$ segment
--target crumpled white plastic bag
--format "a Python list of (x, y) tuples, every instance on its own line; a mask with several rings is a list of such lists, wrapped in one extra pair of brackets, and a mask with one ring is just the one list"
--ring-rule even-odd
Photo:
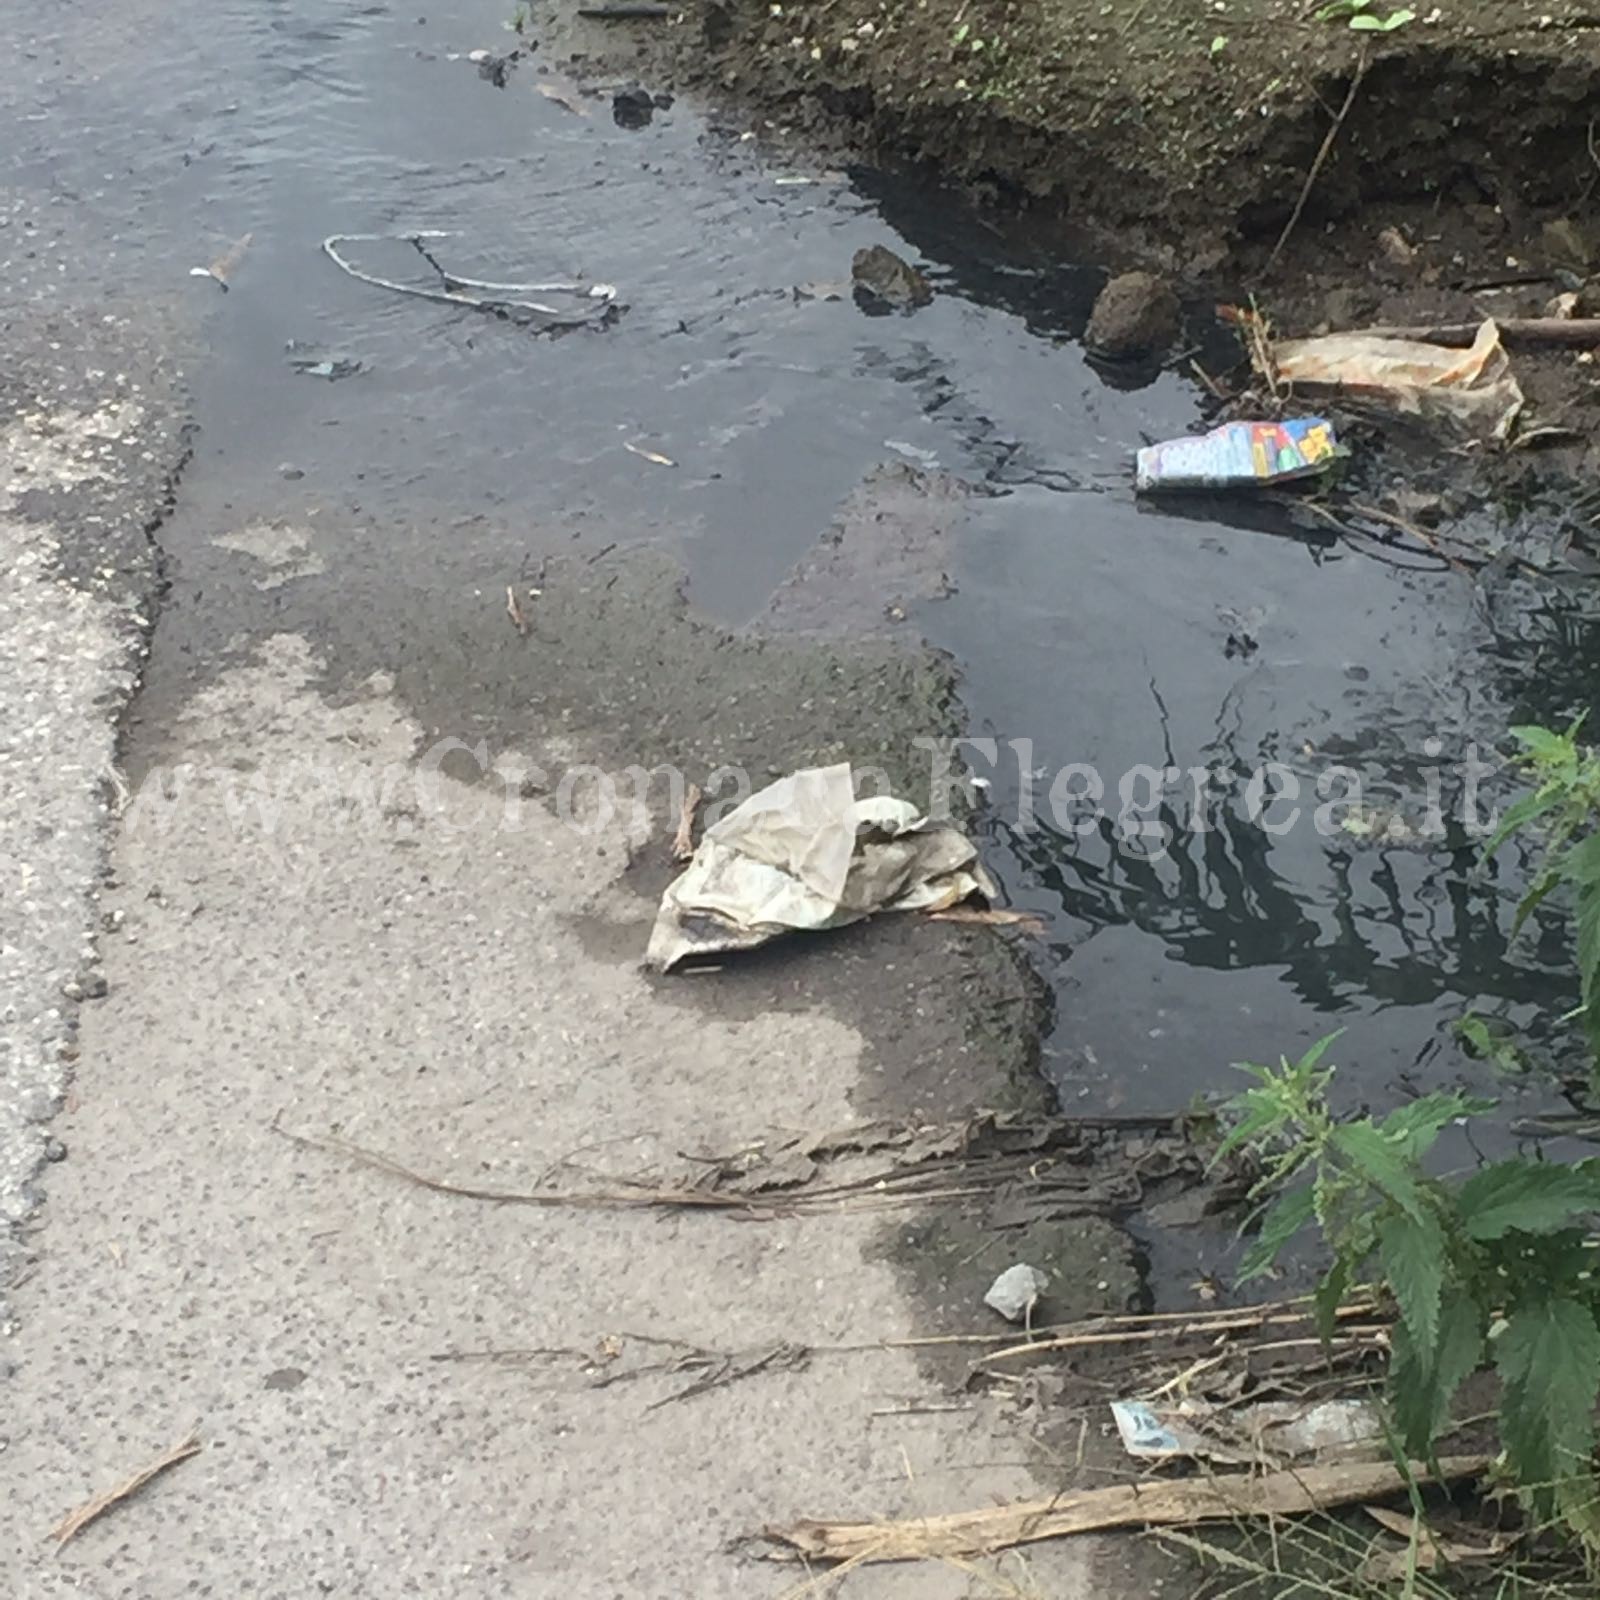
[(997, 893), (971, 842), (953, 826), (928, 822), (911, 803), (891, 797), (856, 799), (850, 764), (800, 770), (759, 791), (707, 830), (689, 865), (664, 893), (645, 957), (646, 965), (666, 971), (690, 955), (752, 948), (786, 933), (837, 927), (883, 911), (942, 910), (978, 894), (992, 900)]

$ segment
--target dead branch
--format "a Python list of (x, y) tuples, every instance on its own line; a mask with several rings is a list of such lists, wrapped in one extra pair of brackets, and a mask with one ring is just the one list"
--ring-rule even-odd
[[(1566, 318), (1550, 317), (1504, 318), (1494, 317), (1494, 321), (1504, 343), (1572, 345), (1587, 347), (1600, 346), (1600, 318)], [(1466, 347), (1473, 343), (1485, 319), (1472, 322), (1379, 326), (1358, 331), (1372, 337), (1424, 341), (1442, 345)]]
[(197, 1433), (191, 1433), (155, 1460), (112, 1489), (94, 1498), (64, 1517), (50, 1532), (49, 1536), (56, 1540), (58, 1551), (93, 1522), (117, 1505), (131, 1498), (154, 1479), (175, 1465), (199, 1452), (203, 1446)]
[(1016, 1545), (1110, 1528), (1175, 1526), (1248, 1517), (1298, 1515), (1378, 1498), (1404, 1490), (1409, 1483), (1449, 1482), (1482, 1474), (1489, 1458), (1477, 1455), (1443, 1458), (1436, 1476), (1420, 1463), (1412, 1463), (1405, 1475), (1392, 1463), (1352, 1463), (1276, 1471), (1260, 1476), (1240, 1473), (1179, 1480), (1153, 1480), (1066, 1493), (1034, 1501), (895, 1522), (851, 1523), (804, 1519), (783, 1527), (765, 1529), (763, 1536), (793, 1559), (868, 1563), (982, 1555)]
[(528, 632), (527, 620), (517, 599), (514, 585), (506, 585), (506, 612), (520, 636), (526, 637)]
[[(1004, 1199), (1009, 1205), (1056, 1216), (1108, 1214), (1140, 1203), (1145, 1189), (1137, 1161), (1107, 1173), (1073, 1159), (1083, 1149), (1086, 1124), (1065, 1118), (1024, 1125), (997, 1113), (981, 1113), (964, 1122), (930, 1127), (870, 1127), (849, 1134), (801, 1137), (752, 1164), (749, 1151), (704, 1160), (705, 1171), (688, 1181), (669, 1183), (651, 1177), (619, 1178), (597, 1172), (587, 1187), (510, 1190), (450, 1182), (412, 1169), (388, 1156), (341, 1139), (293, 1133), (274, 1123), (274, 1130), (302, 1147), (335, 1154), (439, 1194), (495, 1204), (613, 1210), (688, 1209), (719, 1212), (750, 1220), (852, 1210), (878, 1210), (946, 1200)], [(854, 1176), (826, 1180), (822, 1165), (847, 1150), (888, 1153)], [(1168, 1125), (1181, 1135), (1181, 1118)]]

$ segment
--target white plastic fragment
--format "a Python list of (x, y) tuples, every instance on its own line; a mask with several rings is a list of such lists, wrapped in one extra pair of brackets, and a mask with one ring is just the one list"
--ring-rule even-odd
[(1018, 1263), (999, 1274), (984, 1297), (984, 1303), (1013, 1323), (1022, 1321), (1048, 1285), (1048, 1278), (1042, 1271), (1030, 1265)]

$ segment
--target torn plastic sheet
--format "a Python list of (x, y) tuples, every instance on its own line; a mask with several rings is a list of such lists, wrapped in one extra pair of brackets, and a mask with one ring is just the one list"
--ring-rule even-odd
[(1495, 321), (1484, 320), (1470, 348), (1465, 350), (1418, 340), (1352, 332), (1281, 342), (1270, 349), (1277, 380), (1303, 390), (1334, 392), (1379, 403), (1389, 409), (1443, 424), (1468, 437), (1505, 439), (1524, 403)]
[(646, 964), (664, 971), (692, 955), (753, 948), (786, 933), (838, 927), (881, 911), (942, 910), (977, 895), (990, 900), (997, 893), (972, 844), (956, 827), (927, 821), (911, 803), (890, 796), (856, 799), (850, 764), (800, 770), (757, 792), (706, 831), (686, 871), (666, 889), (645, 956)]
[(1381, 1418), (1374, 1404), (1361, 1399), (1334, 1399), (1312, 1404), (1294, 1401), (1268, 1402), (1226, 1409), (1191, 1400), (1173, 1407), (1154, 1407), (1142, 1401), (1114, 1401), (1110, 1406), (1125, 1448), (1130, 1455), (1144, 1459), (1166, 1460), (1187, 1458), (1227, 1465), (1272, 1465), (1313, 1458), (1321, 1462), (1355, 1459), (1383, 1459), (1388, 1451)]

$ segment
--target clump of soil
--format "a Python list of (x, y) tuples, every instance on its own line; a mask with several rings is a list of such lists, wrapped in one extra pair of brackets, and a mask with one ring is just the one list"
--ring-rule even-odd
[(1085, 344), (1096, 353), (1112, 359), (1128, 359), (1160, 352), (1175, 341), (1180, 329), (1180, 306), (1177, 294), (1165, 280), (1152, 273), (1137, 270), (1114, 277), (1097, 298), (1085, 333)]

